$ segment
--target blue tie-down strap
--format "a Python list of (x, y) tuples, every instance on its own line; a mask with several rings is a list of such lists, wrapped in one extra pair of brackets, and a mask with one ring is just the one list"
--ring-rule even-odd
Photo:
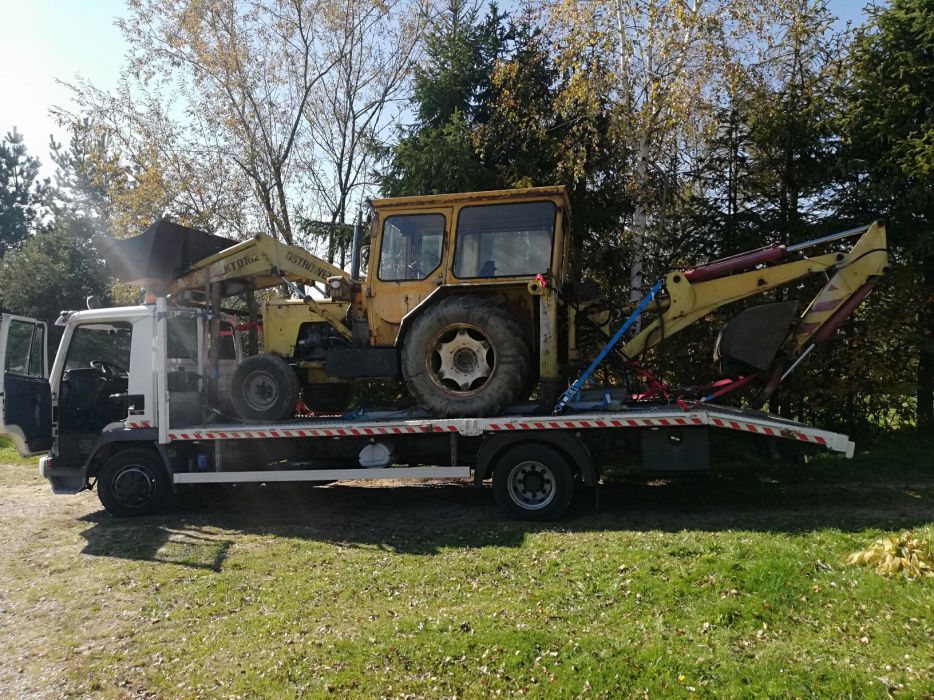
[(662, 288), (664, 280), (659, 280), (642, 300), (636, 308), (596, 357), (590, 365), (570, 387), (564, 392), (555, 406), (554, 413), (559, 413), (576, 397), (597, 368), (602, 362)]

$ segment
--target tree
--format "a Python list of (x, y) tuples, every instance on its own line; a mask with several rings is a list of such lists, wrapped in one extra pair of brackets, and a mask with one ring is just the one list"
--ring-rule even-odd
[(497, 184), (496, 173), (484, 163), (473, 141), (474, 128), (489, 118), (489, 97), (494, 64), (504, 51), (506, 39), (503, 17), (494, 3), (482, 19), (477, 4), (462, 0), (448, 0), (429, 26), (425, 40), (425, 63), (415, 68), (412, 95), (418, 112), (415, 124), (403, 133), (397, 144), (388, 150), (388, 166), (380, 178), (380, 186), (385, 195), (394, 196), (489, 189)]
[(774, 4), (771, 10), (770, 40), (758, 64), (743, 68), (747, 77), (734, 103), (748, 133), (745, 149), (748, 163), (740, 195), (747, 209), (754, 213), (753, 222), (759, 244), (800, 242), (823, 219), (827, 219), (833, 160), (838, 148), (836, 122), (839, 106), (837, 99), (842, 85), (846, 32), (834, 32), (835, 17), (828, 10), (826, 0), (787, 0)]
[[(18, 250), (10, 251), (0, 262), (0, 306), (48, 322), (52, 336), (58, 332), (53, 324), (62, 309), (83, 308), (86, 296), (97, 295), (102, 298), (109, 295), (110, 288), (108, 273), (89, 240), (96, 228), (93, 222), (65, 217), (55, 222), (50, 229), (30, 237)], [(53, 347), (57, 338), (49, 337)]]
[[(743, 28), (750, 14), (749, 3), (724, 0), (609, 0), (601, 3), (582, 0), (555, 0), (551, 5), (552, 22), (560, 38), (562, 64), (575, 74), (566, 86), (578, 100), (589, 94), (606, 94), (614, 106), (613, 131), (618, 148), (626, 152), (632, 161), (628, 190), (617, 195), (633, 201), (628, 240), (631, 251), (630, 298), (634, 300), (641, 298), (646, 257), (660, 259), (666, 244), (656, 236), (666, 228), (665, 201), (677, 201), (664, 195), (679, 188), (677, 177), (694, 150), (712, 129), (722, 83), (730, 66), (730, 43)], [(582, 70), (583, 66), (597, 63), (602, 71)]]
[(323, 76), (306, 105), (305, 116), (310, 130), (311, 162), (303, 165), (310, 175), (319, 200), (329, 216), (331, 227), (322, 231), (318, 225), (308, 226), (302, 221), (302, 231), (325, 233), (328, 260), (332, 263), (339, 249), (341, 267), (346, 263), (346, 241), (334, 235), (343, 229), (352, 198), (369, 184), (368, 177), (374, 150), (371, 145), (379, 142), (391, 121), (390, 116), (406, 85), (421, 44), (421, 37), (427, 15), (413, 0), (392, 0), (388, 2), (374, 2), (370, 0), (348, 0), (346, 4), (325, 16), (326, 30), (322, 34), (327, 53), (336, 57), (334, 68)]
[[(917, 429), (929, 432), (934, 426), (934, 52), (934, 4), (929, 0), (894, 0), (887, 6), (869, 6), (870, 21), (860, 29), (851, 49), (851, 82), (842, 124), (845, 135), (843, 159), (846, 176), (841, 182), (838, 200), (842, 214), (861, 222), (883, 213), (890, 221), (890, 245), (909, 266), (922, 290), (918, 304), (915, 344), (917, 351)], [(888, 361), (904, 363), (909, 358), (892, 356)]]
[(134, 235), (163, 215), (185, 224), (237, 237), (253, 223), (250, 214), (251, 191), (247, 180), (235, 163), (224, 155), (217, 143), (208, 144), (201, 139), (206, 134), (203, 124), (190, 129), (171, 115), (177, 106), (155, 94), (139, 94), (125, 78), (113, 92), (104, 92), (83, 81), (71, 87), (78, 106), (77, 111), (56, 110), (58, 121), (72, 133), (67, 150), (57, 144), (52, 155), (59, 165), (60, 190), (77, 208), (77, 214), (99, 219), (103, 229), (118, 237)]
[(14, 128), (12, 132), (8, 132), (0, 143), (0, 258), (9, 250), (18, 246), (40, 227), (43, 217), (48, 210), (49, 200), (49, 179), (39, 180), (40, 161), (36, 158), (29, 156), (21, 134)]
[[(296, 167), (297, 154), (304, 151), (310, 160), (306, 111), (313, 92), (346, 49), (343, 43), (328, 47), (321, 38), (330, 16), (344, 6), (335, 0), (223, 0), (207, 3), (178, 0), (131, 0), (129, 16), (118, 23), (133, 49), (117, 96), (76, 85), (75, 97), (85, 116), (95, 116), (101, 104), (120, 118), (111, 120), (116, 132), (127, 136), (121, 146), (132, 153), (135, 166), (153, 188), (160, 189), (167, 174), (181, 186), (164, 188), (171, 195), (195, 189), (205, 176), (219, 185), (225, 184), (225, 177), (234, 167), (249, 185), (262, 227), (289, 244), (294, 242), (293, 224), (294, 210), (288, 200), (309, 187), (308, 172)], [(211, 211), (217, 189), (211, 187), (197, 209)], [(138, 139), (148, 124), (157, 124), (151, 137)], [(159, 137), (169, 134), (168, 147)], [(198, 166), (206, 161), (213, 166), (207, 169)]]
[(109, 155), (112, 151), (108, 134), (94, 128), (88, 118), (69, 123), (70, 138), (67, 147), (51, 138), (50, 143), (51, 158), (58, 168), (55, 175), (56, 193), (63, 201), (65, 207), (74, 217), (92, 220), (110, 221), (115, 217), (114, 206), (114, 196), (124, 181), (122, 169)]

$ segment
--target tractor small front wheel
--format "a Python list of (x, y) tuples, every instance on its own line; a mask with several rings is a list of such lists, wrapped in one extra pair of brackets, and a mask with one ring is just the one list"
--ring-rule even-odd
[(299, 395), (299, 383), (296, 373), (283, 358), (269, 354), (261, 354), (246, 359), (236, 370), (233, 376), (231, 387), (231, 402), (239, 417), (249, 420), (273, 422), (294, 417)]

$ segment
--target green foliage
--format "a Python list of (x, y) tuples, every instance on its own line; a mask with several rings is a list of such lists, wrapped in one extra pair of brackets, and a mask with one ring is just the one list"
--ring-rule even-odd
[(442, 128), (459, 112), (467, 122), (483, 121), (487, 109), (491, 75), (495, 62), (502, 52), (507, 38), (504, 19), (495, 3), (491, 4), (487, 16), (481, 18), (476, 5), (466, 0), (448, 0), (445, 7), (439, 14), (424, 40), (426, 63), (415, 68), (412, 94), (418, 108), (418, 127), (430, 129)]
[(14, 128), (12, 132), (8, 132), (0, 142), (0, 258), (8, 250), (16, 247), (41, 226), (43, 217), (49, 206), (49, 180), (39, 180), (40, 161), (36, 158), (29, 156), (21, 134)]
[(65, 207), (73, 216), (92, 218), (107, 222), (116, 218), (115, 201), (125, 189), (126, 171), (119, 166), (108, 134), (96, 128), (88, 118), (71, 124), (68, 148), (52, 140), (50, 145), (52, 161), (57, 165), (56, 185), (59, 195), (64, 201)]
[(389, 165), (380, 177), (381, 190), (388, 196), (397, 196), (490, 189), (497, 185), (495, 174), (482, 160), (473, 142), (472, 133), (475, 124), (483, 122), (487, 117), (491, 77), (495, 61), (503, 51), (505, 43), (503, 19), (494, 4), (485, 18), (480, 18), (476, 9), (463, 0), (451, 0), (430, 27), (425, 40), (425, 64), (415, 69), (413, 88), (418, 117), (416, 123), (401, 135), (398, 143), (389, 150)]
[(354, 225), (338, 222), (319, 221), (300, 217), (297, 223), (297, 235), (299, 242), (307, 246), (309, 242), (327, 241), (329, 257), (332, 262), (336, 258), (341, 268), (346, 264), (353, 239)]
[(19, 250), (9, 252), (0, 263), (0, 305), (17, 313), (43, 320), (50, 324), (50, 335), (54, 336), (58, 329), (52, 325), (62, 309), (84, 308), (85, 298), (90, 295), (106, 296), (109, 292), (108, 273), (89, 240), (96, 227), (86, 220), (76, 220), (65, 218), (57, 220), (51, 228), (28, 239)]
[(871, 6), (869, 23), (859, 31), (852, 49), (852, 78), (842, 127), (846, 137), (843, 169), (846, 173), (839, 197), (840, 210), (851, 216), (884, 215), (892, 222), (890, 243), (902, 260), (918, 273), (916, 302), (905, 309), (915, 317), (910, 332), (918, 355), (917, 395), (918, 426), (923, 432), (934, 428), (934, 165), (934, 55), (929, 48), (934, 42), (934, 4), (929, 0), (895, 0), (886, 7)]
[(796, 4), (787, 16), (781, 17), (779, 27), (784, 33), (784, 40), (776, 49), (776, 56), (759, 69), (762, 74), (749, 81), (738, 96), (734, 107), (745, 121), (747, 163), (739, 184), (744, 208), (751, 213), (753, 232), (761, 243), (794, 243), (814, 236), (813, 224), (827, 218), (826, 200), (832, 180), (830, 170), (839, 135), (835, 130), (836, 100), (843, 81), (842, 58), (845, 54), (845, 35), (832, 33), (834, 18), (823, 1)]
[(934, 60), (929, 47), (934, 43), (934, 4), (929, 0), (895, 0), (887, 6), (871, 6), (869, 23), (860, 29), (852, 48), (852, 85), (849, 91), (844, 124), (849, 188), (845, 191), (842, 203), (848, 210), (862, 212), (868, 210), (881, 211), (904, 228), (896, 243), (921, 256), (934, 255), (934, 245), (931, 241), (934, 222)]
[(462, 113), (456, 110), (441, 126), (419, 130), (401, 139), (394, 148), (392, 164), (382, 180), (382, 188), (387, 196), (398, 196), (492, 189), (496, 184), (495, 176), (481, 162), (473, 146), (468, 125)]

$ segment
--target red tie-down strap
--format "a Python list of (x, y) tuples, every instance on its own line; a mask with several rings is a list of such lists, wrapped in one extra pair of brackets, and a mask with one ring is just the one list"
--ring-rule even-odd
[(653, 374), (646, 369), (638, 361), (630, 361), (630, 367), (634, 370), (635, 374), (646, 381), (648, 385), (648, 391), (641, 394), (634, 395), (633, 399), (637, 401), (645, 401), (660, 396), (666, 400), (669, 400), (670, 394), (668, 387), (659, 379)]
[(238, 325), (234, 327), (234, 331), (247, 331), (255, 328), (262, 333), (263, 325), (260, 321), (250, 321)]

